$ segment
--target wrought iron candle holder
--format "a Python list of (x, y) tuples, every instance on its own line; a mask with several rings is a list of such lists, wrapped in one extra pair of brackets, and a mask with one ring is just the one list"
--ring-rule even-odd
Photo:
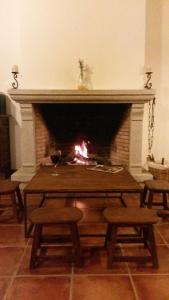
[(153, 88), (152, 87), (152, 83), (150, 82), (153, 72), (152, 71), (148, 71), (145, 73), (147, 76), (147, 80), (144, 86), (144, 88), (149, 89)]
[(18, 87), (18, 80), (17, 80), (19, 72), (18, 70), (18, 66), (16, 65), (15, 64), (12, 68), (12, 72), (11, 72), (13, 75), (14, 82), (12, 83), (12, 87), (15, 89), (19, 88)]

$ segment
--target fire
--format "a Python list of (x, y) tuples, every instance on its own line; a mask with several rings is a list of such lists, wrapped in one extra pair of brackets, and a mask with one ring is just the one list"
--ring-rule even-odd
[(87, 144), (84, 140), (80, 145), (75, 145), (74, 149), (75, 153), (75, 157), (74, 159), (76, 163), (81, 164), (88, 164), (87, 161), (88, 157), (89, 159), (88, 153)]
[(84, 140), (81, 145), (75, 145), (75, 155), (79, 156), (79, 155), (83, 157), (88, 158), (88, 150), (86, 146), (86, 142)]

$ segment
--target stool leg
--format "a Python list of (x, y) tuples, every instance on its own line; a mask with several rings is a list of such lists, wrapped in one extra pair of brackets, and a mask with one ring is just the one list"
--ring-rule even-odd
[(42, 230), (42, 225), (38, 225), (40, 224), (36, 225), (35, 226), (33, 237), (32, 249), (31, 253), (30, 264), (30, 269), (31, 269), (35, 268), (37, 261), (37, 251), (40, 246), (40, 241)]
[(148, 248), (148, 242), (147, 244), (148, 238), (148, 231), (147, 227), (143, 227), (142, 229), (143, 235), (143, 240), (145, 249), (146, 248)]
[(72, 237), (72, 241), (75, 254), (75, 258), (77, 266), (81, 267), (81, 253), (80, 240), (78, 228), (76, 223), (71, 223), (70, 226), (71, 233)]
[(127, 207), (126, 203), (125, 202), (123, 197), (123, 193), (121, 193), (120, 196), (120, 200), (123, 207)]
[(16, 205), (16, 207), (18, 203), (18, 207), (17, 214), (18, 222), (19, 222), (21, 221), (23, 216), (22, 214), (20, 216), (20, 213), (23, 213), (24, 211), (24, 207), (21, 194), (19, 187), (17, 187), (15, 191), (15, 199), (17, 199)]
[(110, 240), (111, 232), (112, 228), (111, 224), (108, 224), (107, 226), (107, 230), (105, 240), (104, 247), (107, 248), (108, 241)]
[(150, 246), (149, 244), (150, 251), (152, 258), (153, 267), (156, 268), (158, 268), (159, 267), (158, 260), (156, 245), (154, 234), (153, 225), (148, 225), (148, 232), (149, 240)]
[(117, 230), (117, 226), (110, 224), (109, 223), (111, 232), (110, 237), (108, 241), (107, 254), (107, 267), (108, 269), (112, 268), (112, 265), (113, 255), (115, 252), (116, 240)]
[(153, 198), (153, 192), (150, 191), (149, 193), (148, 202), (148, 206), (147, 204), (148, 208), (152, 208)]
[(16, 195), (18, 200), (18, 204), (19, 204), (21, 210), (24, 211), (24, 207), (21, 194), (19, 187), (17, 187), (16, 191)]
[(165, 192), (163, 192), (163, 206), (166, 211), (168, 208), (167, 200), (168, 196), (167, 198), (167, 193)]
[(142, 198), (142, 206), (143, 208), (146, 203), (147, 192), (148, 190), (146, 184), (144, 187)]
[(38, 206), (38, 207), (42, 207), (45, 201), (46, 197), (45, 193), (42, 193), (42, 198)]
[(19, 218), (18, 214), (16, 201), (15, 192), (12, 192), (11, 195), (11, 199), (13, 210), (13, 215), (15, 219), (19, 222)]

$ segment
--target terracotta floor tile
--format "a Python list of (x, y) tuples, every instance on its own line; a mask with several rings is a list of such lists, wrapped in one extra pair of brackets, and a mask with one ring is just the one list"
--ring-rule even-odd
[(105, 199), (103, 198), (90, 198), (92, 199), (88, 198), (89, 199), (84, 198), (76, 199), (75, 197), (75, 201), (76, 207), (83, 209), (81, 208), (96, 208), (94, 209), (98, 208), (103, 209), (106, 207), (106, 202), (105, 204), (106, 197)]
[[(44, 261), (40, 263), (38, 267), (31, 270), (29, 268), (29, 264), (31, 251), (31, 247), (28, 247), (25, 254), (18, 271), (18, 275), (50, 275), (56, 274), (54, 275), (63, 274), (70, 274), (72, 269), (71, 263), (63, 263), (62, 260), (59, 259), (59, 260), (60, 261), (51, 259), (52, 260), (44, 260)], [(59, 253), (53, 250), (52, 254), (62, 255), (64, 250), (60, 249)]]
[[(125, 263), (120, 263), (118, 262), (113, 264), (112, 269), (107, 269), (107, 255), (105, 250), (104, 249), (94, 248), (89, 248), (91, 249), (87, 249), (83, 250), (82, 260), (83, 262), (83, 267), (81, 268), (76, 268), (75, 266), (75, 273), (80, 274), (126, 274), (128, 273), (127, 268)], [(120, 248), (116, 250), (118, 254), (120, 252)]]
[(47, 199), (46, 199), (43, 205), (43, 207), (49, 206), (52, 207), (50, 206), (57, 208), (65, 207), (66, 205), (66, 200), (62, 198), (63, 199), (58, 199), (60, 198), (56, 199), (52, 198), (53, 199), (49, 198)]
[(92, 223), (87, 222), (89, 223), (81, 222), (83, 223), (79, 223), (79, 233), (82, 235), (87, 234), (91, 234), (96, 235), (100, 234), (104, 236), (105, 236), (107, 227), (107, 224), (105, 223), (94, 223), (90, 222)]
[(123, 193), (123, 197), (125, 201), (125, 203), (126, 203), (128, 207), (139, 207), (140, 205), (140, 195), (138, 194), (129, 194), (125, 193), (124, 195)]
[(14, 247), (3, 247), (1, 248), (0, 249), (0, 276), (7, 275), (9, 275), (8, 276), (13, 274), (18, 266), (18, 262), (19, 263), (24, 250), (24, 248)]
[(164, 244), (164, 241), (161, 236), (159, 232), (157, 227), (156, 226), (154, 231), (156, 243), (158, 246), (160, 244)]
[[(115, 208), (119, 207), (122, 207), (121, 200), (120, 201), (119, 197), (109, 197), (105, 200), (106, 206), (107, 207), (117, 207)], [(125, 201), (126, 203), (126, 199), (124, 199)]]
[(13, 283), (12, 287), (11, 287), (6, 299), (7, 300), (50, 300), (54, 299), (63, 300), (69, 300), (70, 277), (24, 277), (20, 278), (16, 278)]
[[(164, 274), (169, 273), (169, 248), (166, 247), (168, 246), (163, 245), (157, 247), (157, 251), (159, 262), (159, 267), (160, 268), (156, 269), (153, 268), (151, 263), (138, 263), (132, 262), (134, 263), (128, 263), (129, 268), (131, 273), (139, 273), (137, 274), (143, 273), (148, 274), (146, 273), (159, 274)], [(141, 246), (132, 245), (126, 246), (127, 247), (123, 246), (124, 254), (133, 256), (136, 255), (143, 255), (148, 254), (148, 250)]]
[(111, 300), (119, 300), (123, 299), (128, 300), (135, 300), (135, 298), (129, 278), (124, 276), (99, 276), (101, 277), (95, 276), (75, 276), (74, 280), (73, 291), (73, 300), (104, 300), (102, 299)]
[[(97, 199), (92, 199), (88, 202), (84, 199), (78, 201), (78, 203), (84, 211), (84, 218), (82, 222), (79, 222), (79, 230), (81, 237), (83, 260), (84, 264), (82, 268), (72, 267), (72, 263), (65, 263), (61, 260), (46, 260), (33, 270), (29, 271), (29, 264), (32, 238), (29, 239), (29, 246), (27, 247), (27, 239), (24, 238), (24, 228), (23, 224), (11, 224), (11, 219), (8, 223), (0, 224), (0, 299), (7, 300), (55, 300), (114, 300), (169, 300), (169, 223), (160, 219), (157, 225), (155, 225), (155, 236), (158, 247), (157, 247), (160, 266), (158, 270), (153, 269), (151, 264), (143, 264), (118, 262), (114, 263), (111, 270), (107, 269), (107, 254), (103, 246), (107, 225), (103, 219), (102, 213), (104, 206), (114, 206), (119, 207), (121, 204), (118, 198), (109, 198), (106, 203)], [(125, 254), (134, 255), (144, 255), (145, 251), (144, 247), (138, 245), (122, 244), (122, 250)], [(57, 226), (44, 229), (45, 234), (60, 234), (61, 236), (70, 232), (63, 226)], [(134, 195), (124, 194), (125, 202), (130, 206), (139, 206), (139, 195)], [(138, 296), (134, 296), (134, 291), (129, 276), (130, 271)], [(101, 237), (82, 237), (83, 234), (104, 235)], [(29, 199), (33, 203), (38, 202), (40, 198), (37, 197)], [(121, 232), (125, 233), (134, 230), (122, 228)], [(62, 248), (56, 253), (62, 256), (64, 252)], [(57, 249), (51, 249), (50, 253), (55, 255)], [(119, 246), (116, 250), (117, 254), (121, 253)], [(62, 200), (56, 204), (59, 206), (65, 201)], [(14, 280), (10, 288), (11, 275)], [(53, 205), (52, 198), (47, 205)], [(2, 299), (8, 290), (7, 298)], [(66, 202), (72, 205), (69, 198)], [(21, 257), (24, 252), (24, 258)], [(168, 246), (164, 243), (168, 243)]]
[(168, 300), (169, 298), (169, 276), (165, 275), (166, 276), (161, 275), (149, 276), (143, 275), (145, 276), (133, 276), (133, 280), (138, 294), (139, 300)]
[(45, 226), (43, 228), (43, 234), (48, 235), (48, 234), (51, 235), (65, 235), (70, 234), (70, 230), (68, 226), (63, 224), (61, 225), (57, 224), (59, 225)]
[(0, 278), (0, 299), (4, 299), (5, 294), (8, 287), (11, 279), (9, 278)]
[(81, 209), (83, 213), (83, 218), (81, 222), (91, 222), (93, 223), (98, 222), (96, 223), (101, 222), (103, 223), (104, 222), (103, 211), (100, 209), (94, 209), (90, 208), (92, 209)]
[(167, 243), (169, 244), (169, 223), (160, 223), (157, 228), (157, 229), (160, 233), (166, 242)]
[(25, 239), (24, 234), (24, 226), (22, 225), (0, 225), (0, 245), (10, 245), (8, 244), (23, 246), (27, 244), (27, 239)]

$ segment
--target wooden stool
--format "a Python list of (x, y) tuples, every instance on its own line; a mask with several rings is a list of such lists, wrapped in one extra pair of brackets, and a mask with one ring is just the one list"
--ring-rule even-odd
[(169, 219), (169, 210), (158, 210), (157, 213), (158, 216), (163, 219)]
[[(77, 224), (77, 222), (81, 220), (83, 216), (83, 215), (80, 209), (73, 207), (56, 208), (52, 207), (42, 207), (40, 208), (34, 209), (29, 218), (30, 220), (35, 226), (33, 237), (33, 241), (31, 254), (30, 265), (30, 269), (34, 268), (37, 264), (40, 257), (40, 254), (38, 257), (37, 253), (40, 248), (42, 251), (42, 243), (45, 243), (45, 237), (43, 237), (42, 232), (43, 226), (48, 225), (65, 224), (69, 227), (70, 231), (70, 235), (71, 239), (72, 249), (74, 253), (75, 261), (80, 267), (81, 263), (81, 259), (80, 242)], [(52, 239), (52, 244), (54, 244), (54, 239)], [(47, 241), (49, 242), (49, 238)]]
[[(145, 205), (146, 203), (147, 192), (149, 194), (148, 197), (147, 204), (148, 208), (151, 208), (153, 204), (154, 205), (163, 205), (164, 210), (165, 209), (168, 209), (167, 200), (167, 195), (169, 192), (169, 182), (164, 180), (147, 180), (149, 181), (145, 181), (145, 184), (143, 194), (143, 200)], [(154, 194), (162, 194), (162, 202), (153, 202), (153, 198)]]
[[(154, 268), (158, 268), (158, 261), (155, 241), (153, 228), (153, 224), (157, 222), (158, 218), (156, 212), (153, 211), (146, 208), (106, 208), (103, 213), (105, 219), (108, 223), (108, 226), (106, 236), (105, 243), (107, 247), (107, 256), (108, 254), (107, 262), (107, 267), (112, 269), (112, 261), (133, 261), (146, 262), (151, 261)], [(119, 242), (117, 232), (119, 227), (139, 227), (142, 234), (136, 238), (134, 236), (129, 239), (121, 239), (120, 242), (124, 242), (143, 243), (148, 248), (150, 252), (150, 256), (143, 256), (145, 257), (139, 256), (134, 257), (128, 256), (115, 256), (114, 254), (116, 243)]]
[(0, 180), (0, 196), (4, 195), (8, 195), (10, 197), (12, 204), (14, 218), (15, 217), (19, 223), (20, 219), (21, 221), (20, 215), (21, 210), (23, 213), (24, 209), (24, 208), (21, 195), (19, 186), (19, 182), (15, 181), (5, 180)]

